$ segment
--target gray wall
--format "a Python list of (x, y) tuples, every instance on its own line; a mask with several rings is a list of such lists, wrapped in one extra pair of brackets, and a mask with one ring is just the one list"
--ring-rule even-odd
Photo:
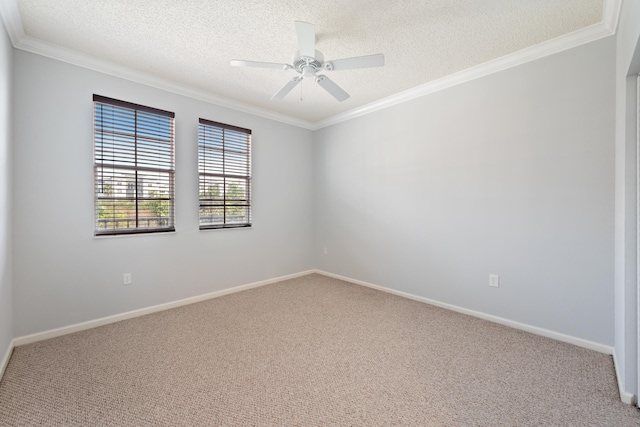
[[(613, 309), (614, 234), (614, 109), (615, 37), (611, 37), (317, 131), (314, 136), (316, 179), (316, 266), (325, 271), (607, 345), (614, 345)], [(488, 274), (500, 274), (500, 289), (488, 287)]]
[(636, 129), (637, 117), (637, 75), (640, 71), (640, 55), (638, 51), (640, 31), (640, 2), (626, 0), (622, 2), (622, 7), (617, 36), (616, 81), (616, 235), (615, 302), (615, 350), (620, 382), (624, 391), (638, 396), (638, 360), (637, 345), (638, 341), (637, 294), (637, 190), (636, 186), (637, 172), (637, 133)]
[(12, 67), (13, 51), (7, 34), (4, 25), (0, 25), (0, 363), (1, 363), (13, 337), (12, 269), (12, 220), (11, 187), (12, 180), (11, 173), (11, 104), (12, 99), (11, 92)]
[[(220, 107), (21, 51), (16, 51), (14, 58), (15, 139), (14, 150), (14, 320), (16, 337), (149, 306), (303, 271), (313, 268), (312, 246), (312, 135), (310, 131)], [(176, 112), (176, 233), (166, 234), (93, 238), (93, 106), (93, 93)], [(253, 225), (252, 229), (198, 231), (197, 125), (199, 117), (253, 129)], [(122, 274), (131, 272), (133, 281), (131, 286), (122, 286)]]

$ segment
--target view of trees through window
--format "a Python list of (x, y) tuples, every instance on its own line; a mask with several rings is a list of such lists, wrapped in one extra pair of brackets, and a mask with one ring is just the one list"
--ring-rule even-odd
[[(201, 206), (200, 211), (200, 219), (201, 223), (208, 223), (212, 224), (228, 222), (229, 223), (244, 223), (248, 222), (249, 211), (246, 203), (247, 195), (246, 184), (241, 182), (227, 182), (226, 187), (225, 184), (209, 186), (200, 191), (200, 199), (202, 203), (209, 203), (214, 206)], [(222, 192), (221, 188), (225, 188), (227, 190)]]
[(147, 197), (137, 201), (134, 199), (115, 199), (113, 196), (113, 185), (107, 183), (104, 188), (105, 199), (98, 200), (98, 229), (123, 228), (133, 228), (136, 222), (136, 209), (137, 211), (138, 223), (143, 222), (146, 226), (153, 227), (167, 226), (169, 219), (169, 202), (168, 195), (161, 194), (156, 190), (150, 190)]

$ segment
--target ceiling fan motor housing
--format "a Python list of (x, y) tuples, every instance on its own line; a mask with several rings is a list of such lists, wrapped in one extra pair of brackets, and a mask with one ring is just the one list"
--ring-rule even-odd
[(313, 74), (317, 71), (323, 68), (324, 59), (324, 55), (319, 50), (315, 50), (315, 54), (314, 57), (300, 56), (299, 51), (296, 51), (294, 55), (292, 60), (293, 68), (297, 70), (299, 73), (304, 74), (305, 69), (309, 70), (308, 66), (313, 70), (311, 74)]

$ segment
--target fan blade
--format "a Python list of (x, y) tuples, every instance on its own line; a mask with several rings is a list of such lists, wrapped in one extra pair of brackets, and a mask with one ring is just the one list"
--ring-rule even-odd
[(351, 96), (341, 88), (334, 82), (327, 77), (323, 75), (316, 76), (316, 82), (334, 97), (341, 102), (345, 100)]
[(293, 78), (282, 87), (276, 94), (272, 96), (271, 100), (282, 100), (289, 92), (295, 88), (302, 79), (303, 78), (299, 76)]
[(355, 57), (328, 61), (324, 63), (324, 68), (330, 71), (337, 71), (361, 68), (379, 67), (384, 65), (384, 54), (374, 54), (365, 56)]
[(244, 67), (270, 68), (280, 69), (284, 69), (284, 70), (293, 68), (291, 65), (278, 63), (264, 62), (253, 61), (239, 60), (232, 60), (230, 64), (231, 66)]
[(301, 57), (315, 57), (315, 28), (313, 24), (308, 23), (301, 21), (294, 21), (298, 42), (298, 47), (299, 53)]

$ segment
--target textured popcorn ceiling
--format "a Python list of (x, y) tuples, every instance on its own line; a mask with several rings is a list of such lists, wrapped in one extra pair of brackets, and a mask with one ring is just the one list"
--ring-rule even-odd
[[(316, 122), (459, 71), (600, 22), (602, 18), (603, 0), (318, 0), (314, 1), (280, 0), (247, 1), (243, 0), (17, 0), (24, 30), (28, 36), (65, 47), (212, 94), (311, 122)], [(381, 68), (363, 69), (326, 73), (352, 96), (341, 104), (311, 81), (305, 81), (282, 101), (271, 101), (270, 97), (296, 73), (276, 69), (236, 68), (229, 65), (231, 59), (289, 63), (296, 46), (295, 19), (315, 23), (317, 36), (316, 49), (323, 51), (326, 60), (380, 53), (385, 53), (386, 65)]]

